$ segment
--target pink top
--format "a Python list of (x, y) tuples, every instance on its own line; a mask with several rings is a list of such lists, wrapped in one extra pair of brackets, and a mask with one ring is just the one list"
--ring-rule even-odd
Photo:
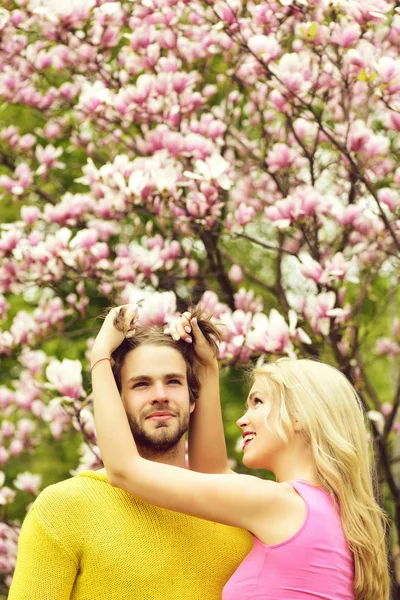
[(338, 509), (327, 492), (304, 482), (295, 481), (289, 482), (306, 503), (306, 516), (305, 521), (299, 531), (286, 541), (273, 545), (265, 545), (255, 535), (253, 548), (224, 587), (222, 600), (354, 600), (354, 561), (343, 532)]

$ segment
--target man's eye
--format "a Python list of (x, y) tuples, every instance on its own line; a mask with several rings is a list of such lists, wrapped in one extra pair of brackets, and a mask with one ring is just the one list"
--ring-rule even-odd
[(176, 379), (172, 379), (168, 381), (168, 383), (173, 384), (180, 384), (181, 382), (180, 380)]
[(143, 387), (148, 385), (147, 382), (139, 382), (135, 383), (132, 387), (132, 389), (138, 388), (139, 387)]

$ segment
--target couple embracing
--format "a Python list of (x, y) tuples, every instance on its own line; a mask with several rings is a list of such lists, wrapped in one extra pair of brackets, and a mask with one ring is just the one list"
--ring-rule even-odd
[[(128, 305), (110, 310), (92, 348), (92, 384), (97, 434), (105, 471), (84, 473), (46, 489), (37, 499), (22, 526), (16, 570), (10, 592), (9, 600), (215, 600), (370, 600), (388, 600), (389, 587), (383, 515), (373, 496), (367, 435), (361, 404), (353, 387), (338, 370), (315, 361), (283, 359), (255, 369), (244, 415), (236, 422), (243, 435), (243, 463), (250, 468), (267, 469), (275, 474), (276, 482), (234, 473), (228, 468), (219, 398), (219, 379), (214, 326), (197, 313), (185, 313), (165, 331), (162, 327), (139, 327), (137, 305)], [(185, 463), (185, 434), (190, 424), (188, 469)]]

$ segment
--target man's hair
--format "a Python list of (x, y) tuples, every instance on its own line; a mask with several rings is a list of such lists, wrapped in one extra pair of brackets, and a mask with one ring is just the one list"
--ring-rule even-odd
[[(199, 364), (199, 360), (195, 352), (195, 342), (193, 334), (191, 344), (186, 342), (181, 339), (177, 341), (173, 340), (169, 334), (164, 333), (165, 325), (150, 325), (146, 326), (137, 326), (134, 337), (125, 339), (112, 355), (113, 362), (112, 366), (113, 374), (119, 391), (121, 394), (121, 371), (127, 354), (131, 351), (141, 346), (148, 345), (161, 346), (173, 348), (179, 352), (185, 361), (187, 370), (187, 379), (190, 403), (194, 403), (198, 399), (201, 385), (197, 372), (197, 368)], [(217, 356), (218, 349), (216, 340), (220, 341), (221, 337), (220, 333), (216, 326), (211, 323), (210, 318), (205, 316), (201, 310), (197, 309), (189, 310), (193, 318), (197, 318), (199, 328), (207, 340), (213, 348)]]

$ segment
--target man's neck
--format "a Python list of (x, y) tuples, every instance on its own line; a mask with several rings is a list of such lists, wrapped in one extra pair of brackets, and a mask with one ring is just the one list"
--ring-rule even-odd
[[(175, 466), (182, 468), (188, 468), (185, 452), (185, 444), (180, 442), (177, 446), (167, 451), (163, 452), (159, 451), (159, 452), (146, 448), (142, 448), (138, 446), (138, 451), (141, 456), (146, 459), (151, 461), (170, 465)], [(97, 471), (106, 474), (105, 467)]]

